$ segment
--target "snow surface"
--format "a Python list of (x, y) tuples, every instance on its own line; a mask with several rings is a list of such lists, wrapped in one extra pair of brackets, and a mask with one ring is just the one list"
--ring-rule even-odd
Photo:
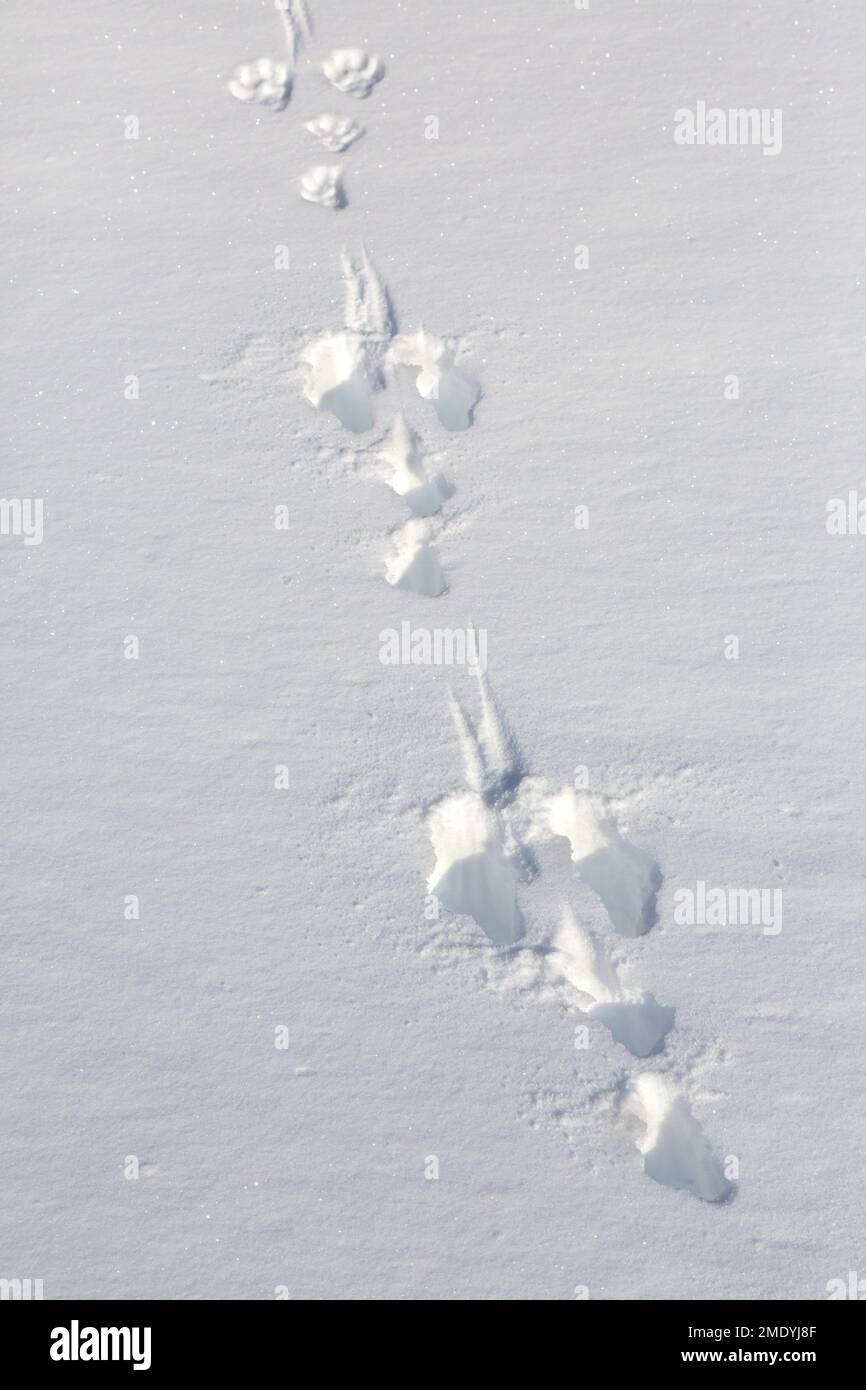
[[(43, 1278), (46, 1297), (401, 1299), (815, 1298), (864, 1262), (864, 983), (864, 537), (827, 533), (826, 502), (863, 485), (864, 30), (861, 0), (591, 0), (588, 12), (565, 0), (309, 0), (310, 35), (296, 0), (278, 15), (271, 0), (212, 0), (180, 9), (164, 0), (5, 0), (2, 223), (6, 271), (3, 498), (45, 499), (42, 544), (2, 534), (4, 906), (0, 1278)], [(783, 147), (677, 145), (673, 113), (697, 104), (783, 111)], [(782, 891), (783, 927), (676, 925), (676, 893), (697, 883)], [(487, 671), (381, 661), (383, 630), (469, 628), (485, 633)]]

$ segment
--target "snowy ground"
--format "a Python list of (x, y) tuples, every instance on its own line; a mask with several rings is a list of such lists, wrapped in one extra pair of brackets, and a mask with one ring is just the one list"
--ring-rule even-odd
[[(865, 538), (827, 533), (827, 502), (862, 486), (863, 28), (861, 0), (592, 0), (584, 13), (569, 0), (312, 0), (287, 105), (237, 101), (225, 88), (238, 64), (288, 54), (273, 0), (211, 0), (179, 10), (167, 0), (6, 0), (2, 220), (8, 290), (3, 333), (4, 499), (45, 499), (42, 544), (2, 534), (4, 908), (0, 1277), (43, 1278), (45, 1297), (472, 1299), (814, 1298), (864, 1264), (863, 902)], [(674, 112), (698, 104), (783, 111), (782, 149), (676, 144)], [(381, 664), (383, 630), (467, 628), (485, 631), (487, 680), (466, 669)], [(701, 883), (782, 894), (783, 928), (677, 923), (677, 893)], [(422, 400), (406, 362), (430, 352), (431, 337), (454, 342), (469, 429), (441, 423), (454, 373)], [(344, 47), (382, 60), (366, 98), (333, 88), (320, 65)], [(342, 154), (329, 154), (303, 126), (325, 112), (356, 120), (365, 133)], [(298, 179), (316, 165), (343, 165), (344, 207), (304, 201)], [(418, 442), (395, 492), (379, 452), (400, 411)], [(346, 365), (362, 372), (336, 400), (367, 431), (354, 433), (307, 398), (332, 389)], [(633, 1052), (660, 1016), (659, 1052)], [(452, 719), (449, 685), (474, 727)]]

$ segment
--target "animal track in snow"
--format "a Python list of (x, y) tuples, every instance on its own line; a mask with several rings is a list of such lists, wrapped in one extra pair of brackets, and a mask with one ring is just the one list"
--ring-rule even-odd
[[(372, 397), (386, 385), (387, 347), (396, 334), (396, 324), (388, 293), (365, 250), (357, 263), (344, 251), (341, 257), (345, 293), (344, 328), (339, 332), (324, 333), (301, 351), (304, 396), (318, 410), (333, 413), (344, 427), (357, 434), (371, 429), (375, 419)], [(454, 490), (440, 474), (429, 478), (423, 463), (423, 453), (418, 439), (399, 411), (377, 457), (377, 470), (397, 496), (403, 498), (411, 515), (408, 522), (391, 532), (385, 558), (385, 576), (388, 584), (425, 596), (439, 596), (447, 588), (428, 519), (438, 514)]]
[(386, 555), (386, 578), (389, 584), (415, 593), (435, 597), (441, 595), (447, 587), (436, 550), (433, 545), (428, 522), (420, 518), (412, 518), (391, 535), (391, 549)]
[(431, 480), (426, 473), (419, 441), (399, 412), (378, 456), (380, 463), (388, 470), (387, 483), (393, 492), (405, 501), (412, 515), (410, 520), (391, 534), (389, 550), (385, 558), (387, 580), (391, 585), (434, 597), (441, 595), (447, 587), (435, 547), (429, 519), (440, 512), (443, 504), (452, 491), (440, 474)]
[(345, 291), (344, 331), (337, 333), (326, 333), (302, 351), (301, 360), (305, 378), (304, 395), (317, 409), (332, 412), (344, 427), (355, 433), (365, 432), (374, 426), (372, 394), (384, 386), (383, 369), (386, 344), (393, 332), (393, 318), (386, 290), (364, 250), (360, 265), (355, 264), (345, 252), (341, 256)]
[[(444, 895), (434, 886), (429, 887), (442, 906), (478, 921), (473, 904), (492, 919), (494, 927), (484, 926), (485, 934), (502, 950), (472, 943), (467, 937), (440, 936), (436, 941), (437, 965), (446, 968), (468, 964), (480, 967), (478, 980), (486, 989), (538, 1003), (556, 1004), (570, 1012), (581, 1014), (607, 1028), (613, 1039), (637, 1059), (659, 1055), (675, 1022), (675, 1009), (660, 1005), (650, 993), (621, 983), (617, 959), (589, 929), (579, 926), (570, 907), (563, 907), (561, 926), (549, 936), (544, 932), (532, 942), (520, 934), (526, 925), (516, 898), (524, 867), (509, 852), (501, 822), (492, 841), (498, 852), (486, 857), (495, 861), (494, 875), (499, 885), (509, 887), (506, 910), (494, 915), (489, 912), (490, 896), (470, 891)], [(436, 805), (434, 814), (444, 808), (450, 815), (460, 798), (454, 797)], [(444, 845), (441, 857), (446, 865), (453, 863), (454, 856)], [(509, 939), (504, 939), (502, 923), (513, 926)], [(501, 874), (498, 865), (503, 858), (511, 873)], [(472, 813), (477, 815), (477, 807), (470, 797)], [(444, 826), (443, 841), (451, 827)]]
[(628, 1089), (622, 1103), (622, 1115), (627, 1128), (644, 1160), (645, 1173), (659, 1183), (673, 1189), (686, 1189), (704, 1201), (718, 1203), (732, 1196), (734, 1189), (693, 1115), (687, 1098), (663, 1075), (653, 1072), (637, 1076)]
[[(576, 793), (570, 786), (553, 794), (545, 781), (527, 775), (514, 739), (495, 702), (484, 672), (476, 665), (481, 707), (478, 729), (452, 694), (452, 710), (463, 757), (465, 789), (431, 806), (425, 823), (436, 860), (426, 888), (446, 910), (473, 919), (493, 944), (485, 958), (484, 983), (501, 992), (510, 991), (542, 1001), (555, 1001), (602, 1024), (634, 1058), (660, 1055), (675, 1024), (675, 1009), (659, 1004), (653, 995), (622, 983), (616, 957), (566, 909), (558, 932), (538, 945), (524, 940), (526, 925), (519, 899), (520, 886), (535, 877), (532, 847), (562, 837), (568, 840), (580, 878), (599, 898), (615, 931), (627, 938), (637, 937), (655, 925), (655, 903), (662, 879), (654, 859), (625, 840), (603, 798)], [(646, 1175), (669, 1187), (685, 1189), (704, 1201), (719, 1202), (734, 1191), (693, 1115), (686, 1095), (661, 1072), (644, 1072), (629, 1082), (615, 1107), (643, 1158)], [(566, 1127), (569, 1133), (580, 1124), (575, 1114)], [(554, 1111), (561, 1121), (568, 1108)]]
[[(319, 382), (318, 343), (304, 351), (303, 358), (307, 373), (304, 395), (318, 408), (332, 411), (343, 424), (355, 433), (372, 428), (374, 417), (371, 395), (385, 386), (386, 378), (402, 367), (414, 368), (418, 393), (431, 401), (442, 424), (450, 431), (467, 429), (473, 422), (474, 409), (482, 395), (478, 384), (456, 361), (457, 349), (453, 340), (441, 340), (421, 329), (417, 334), (399, 335), (387, 291), (364, 250), (360, 264), (355, 264), (344, 250), (341, 257), (346, 297), (345, 332), (352, 340), (337, 354), (332, 340), (322, 360), (322, 378)], [(334, 371), (347, 374), (349, 408), (344, 411), (340, 380), (334, 380)], [(366, 396), (369, 404), (359, 409), (359, 396)], [(319, 343), (330, 341), (336, 335), (326, 333)]]
[(431, 401), (442, 426), (451, 431), (460, 431), (469, 428), (473, 421), (473, 413), (481, 395), (480, 387), (468, 373), (456, 365), (454, 344), (429, 334), (422, 328), (415, 334), (396, 337), (389, 351), (389, 359), (396, 367), (417, 368), (416, 388), (421, 398)]
[(334, 114), (324, 113), (305, 125), (305, 129), (316, 137), (325, 148), (334, 153), (343, 152), (363, 135), (364, 131), (353, 119), (340, 117)]
[[(497, 812), (504, 824), (500, 840), (509, 846), (510, 855), (529, 863), (532, 845), (548, 842), (560, 834), (569, 838), (584, 882), (599, 896), (615, 928), (627, 935), (637, 935), (650, 921), (649, 902), (653, 908), (662, 876), (651, 858), (624, 840), (602, 798), (584, 795), (579, 798), (569, 787), (552, 796), (546, 782), (525, 775), (515, 743), (494, 700), (485, 674), (476, 666), (482, 712), (481, 724), (477, 732), (459, 702), (452, 695), (452, 710), (463, 755), (464, 773), (470, 793)], [(634, 864), (638, 863), (644, 875), (635, 877)], [(458, 840), (452, 835), (450, 842), (452, 849)]]
[(387, 470), (385, 480), (393, 492), (404, 500), (415, 517), (430, 517), (440, 512), (443, 504), (453, 493), (453, 488), (442, 475), (438, 474), (431, 479), (426, 472), (418, 438), (408, 425), (403, 414), (399, 412), (379, 454), (379, 459)]
[(514, 835), (508, 814), (509, 798), (521, 774), (515, 744), (501, 717), (484, 673), (476, 666), (482, 716), (477, 730), (456, 697), (451, 696), (451, 709), (463, 755), (467, 790), (433, 806), (426, 824), (436, 860), (427, 888), (448, 910), (472, 917), (491, 940), (500, 945), (512, 945), (524, 935), (524, 918), (517, 902), (517, 880), (528, 873), (522, 849)]
[(302, 351), (302, 364), (306, 377), (304, 392), (307, 399), (318, 409), (332, 412), (346, 429), (356, 433), (364, 432), (373, 426), (371, 392), (375, 387), (369, 376), (369, 364), (361, 342), (356, 335), (348, 333), (326, 333)]
[[(312, 26), (306, 0), (273, 0), (280, 18), (287, 48), (287, 61), (278, 63), (267, 57), (244, 63), (234, 69), (226, 85), (230, 93), (243, 103), (280, 111), (288, 104), (292, 89), (294, 71), (301, 44), (312, 37)], [(337, 90), (351, 96), (366, 97), (384, 74), (384, 66), (379, 58), (369, 55), (358, 49), (337, 49), (322, 64), (323, 73)], [(319, 164), (300, 176), (299, 189), (302, 197), (307, 201), (334, 209), (345, 207), (346, 199), (340, 168)], [(363, 128), (350, 119), (324, 112), (306, 126), (330, 152), (338, 153), (344, 151), (363, 134)]]
[(386, 343), (396, 333), (396, 325), (388, 291), (373, 265), (364, 246), (360, 264), (356, 264), (345, 251), (340, 254), (344, 281), (344, 314), (346, 327), (351, 330), (363, 334), (370, 340), (375, 340), (379, 362), (378, 369), (381, 374), (381, 359)]
[(266, 57), (241, 64), (233, 70), (227, 88), (236, 99), (247, 104), (253, 104), (277, 111), (284, 109), (290, 99), (292, 76), (288, 65), (274, 62)]
[(427, 887), (448, 910), (472, 917), (492, 941), (500, 945), (511, 945), (523, 935), (524, 922), (517, 900), (517, 876), (513, 860), (507, 849), (503, 824), (497, 814), (477, 795), (467, 793), (446, 799), (433, 808), (427, 824), (436, 859)]
[(280, 16), (284, 31), (290, 63), (294, 66), (302, 42), (312, 38), (312, 24), (306, 0), (274, 0), (275, 7)]
[(305, 0), (275, 0), (275, 7), (280, 15), (286, 40), (288, 61), (278, 63), (266, 57), (241, 64), (233, 70), (226, 88), (237, 100), (278, 111), (284, 109), (290, 98), (293, 72), (301, 40), (311, 36), (312, 28)]
[(561, 927), (553, 942), (545, 964), (554, 976), (558, 974), (580, 995), (588, 1001), (581, 1010), (607, 1027), (615, 1041), (621, 1043), (634, 1057), (648, 1057), (661, 1051), (666, 1036), (674, 1024), (675, 1010), (658, 1004), (651, 994), (622, 988), (616, 965), (589, 931), (581, 931), (570, 909), (565, 908)]
[(368, 97), (376, 84), (384, 75), (385, 70), (384, 65), (378, 57), (369, 55), (360, 49), (351, 48), (334, 50), (322, 65), (322, 71), (330, 83), (341, 93), (362, 99)]
[(615, 823), (599, 800), (586, 794), (578, 795), (570, 786), (547, 802), (547, 817), (550, 830), (568, 840), (579, 875), (601, 899), (616, 930), (624, 936), (638, 936), (650, 930), (656, 923), (656, 902), (662, 879), (658, 867), (648, 855), (622, 838)]
[(306, 201), (334, 209), (343, 207), (346, 200), (341, 177), (342, 171), (340, 166), (319, 165), (311, 168), (302, 175), (299, 181), (300, 194)]

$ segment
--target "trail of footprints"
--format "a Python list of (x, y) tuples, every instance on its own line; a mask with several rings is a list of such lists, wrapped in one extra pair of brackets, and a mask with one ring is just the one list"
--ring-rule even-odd
[[(613, 931), (625, 940), (643, 935), (654, 927), (661, 873), (651, 857), (623, 837), (605, 799), (566, 787), (559, 790), (527, 774), (482, 670), (476, 665), (480, 710), (477, 724), (452, 694), (452, 713), (463, 756), (465, 787), (431, 807), (426, 822), (435, 860), (427, 889), (447, 911), (473, 919), (497, 950), (489, 973), (499, 989), (517, 989), (540, 1000), (553, 999), (604, 1027), (634, 1060), (663, 1057), (676, 1012), (641, 989), (623, 984), (616, 952), (578, 923), (568, 905), (550, 939), (528, 945), (517, 890), (535, 875), (535, 848), (560, 836), (568, 843), (577, 875), (603, 905)], [(385, 287), (365, 250), (357, 261), (342, 252), (345, 307), (343, 328), (322, 334), (302, 351), (303, 394), (314, 408), (331, 413), (346, 431), (360, 435), (375, 427), (374, 396), (405, 372), (447, 431), (469, 429), (482, 391), (458, 361), (459, 344), (424, 331), (401, 334)], [(710, 1202), (726, 1201), (735, 1191), (692, 1112), (687, 1096), (664, 1071), (630, 1069), (608, 1102), (643, 1158), (645, 1173), (658, 1182)], [(405, 503), (410, 517), (391, 532), (383, 562), (388, 584), (434, 598), (448, 587), (436, 552), (433, 524), (454, 490), (441, 474), (428, 474), (422, 443), (400, 410), (374, 454), (372, 471)], [(239, 65), (230, 76), (227, 89), (239, 102), (279, 113), (289, 104), (299, 48), (313, 36), (306, 0), (275, 0), (285, 37), (287, 59), (262, 58)], [(337, 49), (321, 63), (321, 72), (336, 93), (354, 99), (366, 99), (386, 72), (380, 59), (356, 48)], [(336, 210), (347, 203), (341, 164), (317, 164), (300, 175), (299, 190), (304, 200)], [(352, 116), (323, 112), (304, 126), (330, 154), (342, 154), (365, 134)]]
[[(519, 902), (518, 886), (536, 876), (534, 849), (561, 836), (566, 840), (579, 879), (598, 897), (617, 936), (628, 939), (646, 934), (656, 923), (656, 902), (663, 878), (653, 858), (624, 838), (605, 799), (567, 787), (558, 789), (524, 771), (515, 742), (501, 715), (480, 666), (475, 665), (481, 714), (475, 722), (452, 694), (452, 713), (463, 757), (465, 788), (433, 805), (425, 823), (435, 858), (427, 889), (447, 911), (472, 918), (498, 949), (492, 971), (498, 989), (515, 989), (541, 1000), (554, 1000), (604, 1026), (635, 1060), (663, 1056), (676, 1011), (641, 989), (623, 984), (614, 951), (580, 926), (570, 908), (563, 907), (561, 923), (549, 939), (535, 945), (524, 943), (525, 923)], [(630, 1068), (609, 1103), (642, 1156), (646, 1174), (667, 1187), (687, 1190), (707, 1202), (721, 1202), (735, 1191), (692, 1112), (686, 1093), (663, 1071)]]
[[(331, 414), (352, 434), (366, 433), (375, 425), (375, 395), (405, 374), (414, 383), (418, 396), (429, 402), (441, 424), (450, 431), (469, 429), (481, 393), (478, 384), (457, 362), (458, 346), (421, 329), (415, 334), (400, 335), (388, 292), (365, 250), (357, 261), (343, 251), (341, 259), (344, 287), (344, 323), (342, 329), (323, 333), (301, 352), (304, 396), (317, 410)], [(428, 476), (421, 440), (398, 411), (376, 457), (373, 470), (405, 504), (411, 516), (389, 534), (384, 559), (384, 574), (389, 585), (435, 598), (448, 588), (437, 551), (435, 521), (454, 489), (441, 474)]]
[[(283, 61), (261, 58), (239, 64), (231, 74), (226, 88), (234, 98), (245, 104), (277, 112), (284, 110), (291, 98), (298, 55), (303, 44), (312, 39), (312, 24), (306, 0), (274, 0), (284, 33), (287, 55)], [(337, 94), (356, 99), (366, 99), (386, 72), (381, 58), (355, 48), (341, 48), (333, 51), (320, 65), (322, 74)], [(344, 207), (347, 201), (341, 165), (317, 164), (303, 172), (299, 180), (299, 193), (306, 201), (333, 209)], [(325, 112), (304, 125), (329, 153), (342, 153), (364, 135), (364, 128), (351, 117)]]
[[(356, 435), (374, 428), (373, 394), (385, 389), (389, 379), (404, 371), (413, 375), (418, 394), (430, 403), (441, 424), (449, 431), (468, 429), (481, 393), (476, 381), (457, 363), (457, 345), (420, 329), (415, 334), (399, 335), (387, 291), (365, 251), (358, 263), (342, 253), (345, 300), (344, 326), (341, 331), (325, 333), (301, 353), (305, 397), (316, 409), (333, 413), (343, 427)], [(407, 504), (411, 518), (389, 534), (384, 559), (384, 577), (390, 585), (433, 598), (447, 591), (447, 584), (435, 546), (434, 519), (453, 490), (442, 478), (427, 478), (422, 445), (399, 412), (378, 458), (390, 470), (389, 485)], [(237, 66), (227, 84), (230, 94), (245, 103), (281, 112), (290, 100), (298, 52), (312, 38), (312, 24), (306, 0), (274, 0), (285, 35), (287, 59), (280, 63), (266, 57)], [(355, 99), (366, 99), (386, 72), (382, 60), (353, 47), (334, 50), (320, 65), (323, 75), (338, 94)], [(298, 186), (303, 199), (336, 210), (347, 203), (340, 165), (317, 164), (302, 173)], [(331, 153), (342, 153), (365, 133), (352, 117), (323, 112), (304, 126)]]

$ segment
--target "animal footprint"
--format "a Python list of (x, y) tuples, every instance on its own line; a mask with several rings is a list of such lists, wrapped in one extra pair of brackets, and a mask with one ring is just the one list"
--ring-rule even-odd
[(693, 1115), (687, 1097), (676, 1091), (667, 1078), (657, 1073), (645, 1073), (636, 1077), (626, 1093), (622, 1105), (622, 1114), (627, 1129), (644, 1159), (644, 1171), (658, 1183), (674, 1189), (686, 1189), (702, 1200), (714, 1203), (723, 1201), (732, 1195), (734, 1189)]
[[(477, 729), (452, 694), (452, 711), (463, 757), (465, 789), (432, 806), (425, 823), (436, 861), (426, 888), (448, 911), (471, 917), (499, 950), (483, 966), (482, 981), (499, 992), (515, 992), (525, 999), (560, 1002), (603, 1024), (616, 1042), (638, 1059), (660, 1054), (675, 1023), (675, 1009), (660, 1004), (651, 994), (622, 984), (616, 959), (566, 909), (559, 929), (548, 944), (522, 941), (527, 926), (519, 902), (520, 884), (534, 877), (532, 845), (566, 837), (580, 876), (602, 902), (613, 926), (622, 936), (636, 937), (654, 926), (656, 898), (663, 879), (653, 858), (624, 839), (604, 798), (577, 794), (570, 786), (553, 794), (545, 781), (528, 775), (477, 658), (478, 642), (472, 641), (482, 711)], [(708, 1202), (722, 1202), (735, 1191), (705, 1138), (686, 1097), (663, 1072), (638, 1073), (615, 1105), (643, 1159), (646, 1174), (666, 1186), (683, 1189)], [(447, 938), (440, 938), (443, 952), (453, 952)]]
[(311, 36), (312, 29), (305, 0), (275, 0), (275, 7), (280, 15), (286, 39), (288, 62), (277, 63), (267, 57), (242, 64), (235, 68), (227, 85), (229, 92), (240, 101), (280, 111), (287, 105), (291, 92), (293, 71), (301, 41)]
[(422, 330), (413, 335), (401, 335), (394, 340), (389, 352), (389, 359), (395, 366), (417, 368), (416, 389), (421, 397), (432, 402), (441, 424), (450, 431), (460, 431), (469, 428), (473, 421), (473, 412), (481, 396), (481, 389), (471, 376), (456, 364), (454, 345)]
[(566, 788), (547, 802), (548, 828), (556, 835), (565, 837), (569, 841), (573, 861), (581, 878), (601, 899), (615, 929), (624, 936), (640, 936), (655, 926), (657, 897), (662, 881), (660, 870), (649, 855), (623, 839), (614, 821), (599, 798), (577, 793), (571, 788)]
[(588, 1001), (581, 1010), (608, 1028), (615, 1041), (622, 1044), (635, 1057), (648, 1057), (661, 1051), (667, 1034), (674, 1025), (675, 1010), (658, 1004), (651, 994), (625, 989), (620, 983), (617, 968), (590, 932), (581, 930), (570, 910), (565, 909), (561, 926), (545, 959), (548, 970), (565, 981)]
[(332, 333), (323, 335), (302, 352), (302, 366), (306, 379), (304, 389), (305, 397), (318, 409), (332, 412), (346, 429), (356, 433), (364, 432), (372, 427), (374, 419), (370, 393), (376, 387), (369, 374), (369, 365), (363, 344), (357, 336), (349, 333)]
[(427, 888), (450, 911), (472, 917), (492, 941), (499, 945), (513, 945), (523, 934), (524, 922), (517, 900), (517, 873), (506, 846), (504, 829), (498, 815), (478, 795), (466, 793), (445, 800), (432, 809), (428, 822), (428, 829), (436, 860)]
[(386, 578), (389, 585), (434, 598), (441, 595), (447, 587), (438, 556), (432, 542), (428, 523), (420, 518), (413, 518), (391, 535), (391, 549), (386, 556)]
[(227, 89), (237, 100), (278, 111), (282, 110), (288, 103), (291, 91), (292, 77), (290, 69), (285, 63), (276, 63), (269, 59), (263, 58), (242, 64), (235, 68), (227, 85)]
[(362, 99), (368, 97), (375, 86), (385, 73), (384, 63), (378, 57), (369, 55), (359, 49), (337, 49), (322, 63), (322, 71), (330, 83), (341, 93)]
[(443, 504), (453, 493), (453, 488), (440, 473), (431, 479), (426, 472), (418, 438), (410, 428), (401, 412), (396, 417), (391, 430), (379, 454), (379, 459), (387, 470), (386, 481), (393, 492), (404, 500), (415, 517), (429, 517), (439, 513)]
[(570, 787), (552, 795), (545, 780), (528, 777), (494, 701), (485, 675), (477, 668), (482, 708), (482, 726), (478, 735), (459, 704), (452, 699), (452, 709), (463, 754), (466, 784), (490, 804), (498, 805), (508, 825), (508, 837), (513, 846), (520, 846), (524, 863), (529, 861), (531, 847), (559, 836), (568, 837), (581, 879), (599, 896), (615, 928), (624, 935), (635, 936), (647, 931), (655, 923), (655, 905), (662, 875), (651, 857), (624, 839), (602, 798), (576, 795)]
[(312, 167), (301, 176), (299, 183), (301, 195), (306, 201), (334, 209), (344, 206), (346, 200), (341, 178), (341, 167), (321, 165)]
[(384, 385), (383, 371), (385, 346), (393, 331), (393, 321), (388, 295), (365, 251), (360, 264), (356, 265), (344, 252), (342, 259), (345, 293), (344, 332), (325, 334), (304, 349), (301, 355), (305, 397), (315, 408), (333, 413), (344, 427), (357, 434), (371, 429), (374, 422), (372, 394)]
[(363, 135), (364, 131), (352, 118), (344, 118), (331, 114), (324, 113), (305, 125), (305, 129), (315, 136), (325, 148), (334, 153), (342, 152)]
[[(525, 923), (517, 899), (518, 878), (528, 876), (521, 848), (513, 833), (508, 816), (509, 800), (522, 775), (519, 756), (512, 736), (505, 725), (480, 666), (476, 665), (482, 716), (477, 731), (457, 699), (451, 695), (451, 709), (462, 751), (468, 790), (434, 805), (426, 823), (436, 861), (427, 887), (449, 911), (470, 916), (497, 945), (511, 945), (522, 937)], [(479, 652), (474, 630), (470, 628), (475, 658)]]

